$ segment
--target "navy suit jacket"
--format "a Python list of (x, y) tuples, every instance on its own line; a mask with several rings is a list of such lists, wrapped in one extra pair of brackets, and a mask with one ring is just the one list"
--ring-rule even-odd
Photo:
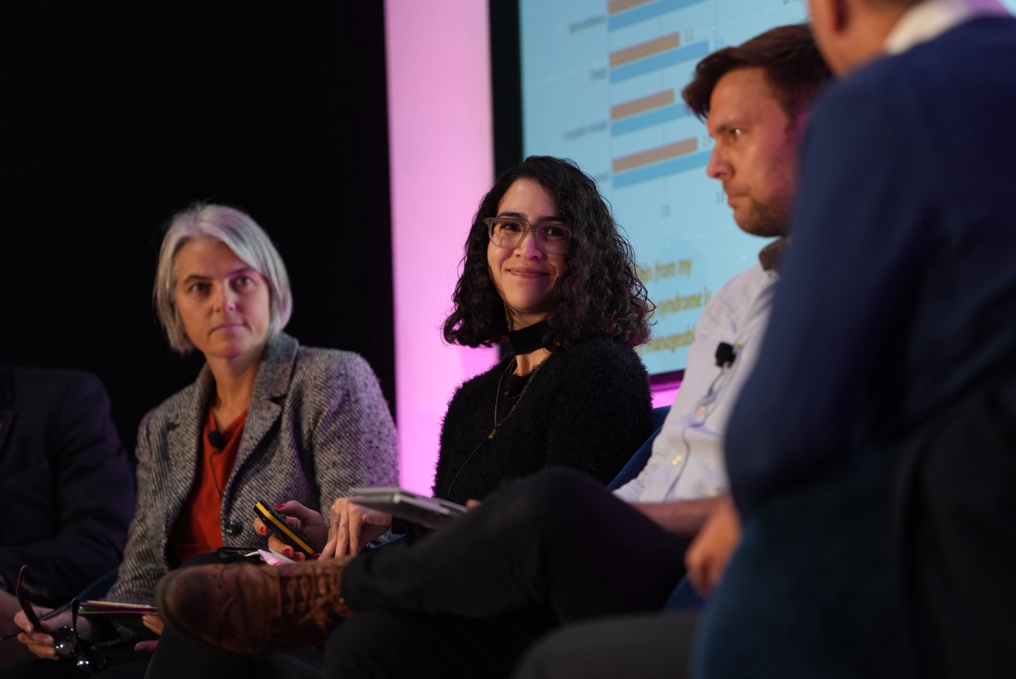
[(110, 406), (106, 391), (97, 377), (85, 372), (0, 366), (0, 565), (0, 572), (8, 590), (13, 592), (21, 565), (27, 565), (26, 588), (29, 598), (38, 603), (53, 605), (69, 600), (92, 581), (118, 566), (127, 538), (127, 529), (134, 510), (134, 481), (130, 464), (109, 414)]
[[(758, 362), (729, 421), (726, 452), (733, 496), (744, 518), (744, 540), (731, 562), (702, 633), (704, 676), (733, 676), (740, 659), (751, 658), (755, 676), (897, 676), (898, 587), (890, 582), (890, 545), (902, 539), (890, 534), (891, 482), (905, 451), (985, 385), (1016, 363), (1016, 218), (1013, 214), (1016, 152), (1016, 20), (978, 17), (897, 56), (879, 59), (832, 86), (814, 109), (803, 145), (791, 248)], [(975, 479), (951, 475), (969, 497), (984, 479), (1013, 471), (1011, 466), (979, 469)], [(951, 448), (951, 466), (960, 471), (987, 458), (976, 449)], [(1013, 544), (1015, 521), (1000, 521), (998, 538)], [(903, 496), (916, 480), (912, 464), (899, 480)], [(979, 578), (974, 570), (964, 570), (957, 579)], [(1013, 475), (1004, 477), (1014, 498)], [(959, 625), (968, 618), (956, 610)]]

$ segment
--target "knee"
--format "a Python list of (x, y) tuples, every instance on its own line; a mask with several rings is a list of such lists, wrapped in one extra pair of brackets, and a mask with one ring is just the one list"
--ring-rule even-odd
[(525, 653), (512, 674), (512, 679), (548, 679), (552, 676), (549, 668), (554, 665), (554, 660), (557, 656), (553, 642), (549, 643), (544, 639), (534, 645)]
[(564, 627), (548, 634), (529, 647), (516, 666), (511, 679), (585, 679), (591, 676), (623, 676), (623, 674), (609, 670), (597, 672), (594, 666), (584, 660), (590, 653), (589, 638), (585, 626)]
[(536, 524), (550, 531), (556, 523), (573, 529), (575, 517), (585, 515), (584, 500), (590, 493), (599, 494), (606, 492), (603, 486), (583, 473), (564, 467), (550, 467), (507, 487), (490, 498), (492, 506), (496, 499), (495, 521), (505, 524), (504, 528), (516, 527), (530, 532)]

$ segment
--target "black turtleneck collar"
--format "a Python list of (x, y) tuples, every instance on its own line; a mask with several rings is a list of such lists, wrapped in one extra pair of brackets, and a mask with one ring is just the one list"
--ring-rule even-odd
[(546, 336), (548, 328), (547, 320), (543, 320), (522, 329), (508, 332), (512, 350), (514, 355), (526, 354), (546, 347)]

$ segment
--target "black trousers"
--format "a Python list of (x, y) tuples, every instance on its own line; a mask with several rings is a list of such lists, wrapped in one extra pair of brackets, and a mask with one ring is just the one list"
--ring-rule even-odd
[[(43, 660), (33, 656), (31, 660), (6, 668), (0, 674), (5, 679), (82, 679), (89, 676), (80, 670), (69, 660)], [(102, 649), (107, 662), (105, 668), (91, 676), (103, 679), (138, 679), (144, 676), (145, 670), (150, 653), (137, 652), (126, 647), (118, 649)], [(18, 643), (12, 641), (7, 643)]]
[(691, 676), (691, 648), (698, 611), (686, 611), (613, 617), (567, 626), (544, 637), (527, 652), (513, 675), (513, 679), (614, 679), (621, 677), (644, 679), (681, 679)]
[(984, 678), (1016, 676), (1016, 649), (1011, 642), (1016, 636), (1016, 489), (1016, 371), (996, 367), (988, 378), (948, 407), (948, 411), (932, 419), (904, 446), (894, 489), (896, 582), (902, 613), (905, 645), (911, 677), (935, 679), (963, 676)]
[(667, 532), (591, 478), (574, 470), (551, 468), (494, 492), (482, 505), (440, 529), (412, 541), (397, 542), (358, 557), (347, 565), (342, 577), (343, 597), (357, 614), (337, 628), (329, 640), (325, 658), (325, 673), (327, 677), (474, 676), (494, 677), (507, 676), (523, 652), (544, 633), (563, 624), (611, 615), (659, 610), (684, 573), (683, 556), (687, 543)]

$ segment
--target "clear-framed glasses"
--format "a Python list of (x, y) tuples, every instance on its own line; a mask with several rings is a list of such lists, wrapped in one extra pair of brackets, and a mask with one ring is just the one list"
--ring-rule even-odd
[[(79, 606), (77, 597), (70, 602), (69, 608), (71, 612), (72, 622), (70, 626), (64, 626), (49, 632), (54, 641), (54, 649), (58, 658), (72, 660), (76, 667), (87, 674), (91, 674), (103, 668), (106, 660), (103, 654), (77, 635), (76, 628)], [(27, 567), (23, 565), (20, 570), (15, 595), (21, 607), (36, 632), (44, 632), (41, 622), (32, 605), (22, 594), (22, 588), (25, 577), (25, 571)]]
[(490, 240), (495, 246), (506, 249), (515, 249), (523, 239), (527, 230), (533, 233), (536, 246), (543, 252), (550, 255), (561, 255), (566, 254), (569, 248), (572, 236), (572, 230), (563, 223), (555, 222), (532, 224), (523, 219), (512, 217), (493, 217), (484, 219), (487, 225)]

